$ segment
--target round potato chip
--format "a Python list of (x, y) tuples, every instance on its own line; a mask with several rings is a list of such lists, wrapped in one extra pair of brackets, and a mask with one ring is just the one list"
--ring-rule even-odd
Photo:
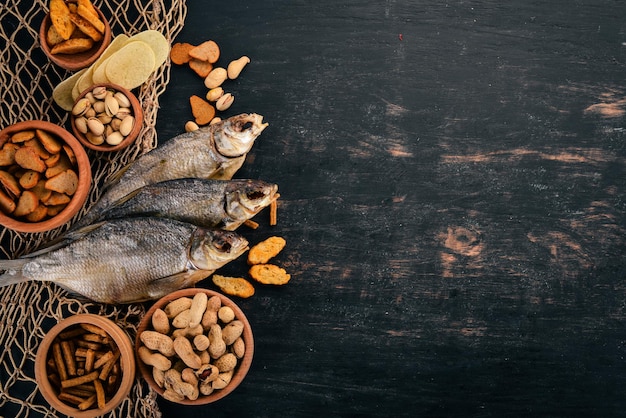
[(157, 70), (166, 60), (169, 55), (170, 49), (170, 45), (166, 38), (159, 31), (153, 30), (144, 30), (129, 38), (128, 42), (141, 41), (149, 45), (153, 51), (155, 56), (155, 62), (153, 70)]
[(93, 66), (89, 66), (91, 67), (88, 67), (84, 74), (80, 77), (79, 78), (77, 82), (77, 88), (80, 93), (92, 86), (94, 84), (93, 79)]
[(63, 110), (70, 111), (74, 104), (74, 100), (72, 92), (78, 80), (88, 69), (82, 69), (66, 79), (60, 82), (54, 89), (52, 95), (53, 99)]
[(92, 73), (92, 80), (94, 84), (110, 83), (108, 82), (110, 82), (106, 75), (106, 66), (110, 57), (101, 62), (98, 66), (97, 65), (94, 69)]
[(151, 47), (146, 43), (142, 41), (130, 41), (118, 51), (107, 59), (105, 71), (107, 77), (111, 83), (117, 84), (129, 90), (131, 90), (143, 84), (149, 77), (153, 71), (155, 62), (155, 56)]

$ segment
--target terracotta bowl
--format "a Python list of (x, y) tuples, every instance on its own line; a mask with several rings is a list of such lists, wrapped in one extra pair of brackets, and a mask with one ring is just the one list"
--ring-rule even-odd
[[(88, 196), (92, 179), (90, 161), (82, 145), (71, 133), (60, 127), (47, 121), (34, 120), (16, 123), (0, 131), (0, 148), (17, 132), (39, 129), (54, 135), (70, 148), (76, 158), (75, 170), (78, 177), (78, 186), (70, 201), (64, 209), (53, 217), (48, 218), (38, 222), (30, 222), (6, 214), (0, 209), (0, 224), (10, 229), (20, 232), (35, 233), (48, 231), (61, 226), (71, 220), (82, 207)], [(14, 167), (0, 167), (0, 170), (9, 171)]]
[(71, 115), (71, 124), (74, 134), (85, 147), (98, 151), (108, 152), (120, 150), (126, 148), (134, 142), (142, 129), (143, 123), (143, 109), (138, 99), (132, 92), (121, 86), (109, 83), (95, 84), (83, 91), (75, 101), (75, 105), (84, 98), (87, 94), (91, 92), (97, 87), (104, 87), (110, 90), (123, 93), (129, 99), (132, 113), (135, 119), (133, 128), (129, 134), (118, 145), (110, 145), (105, 142), (100, 145), (96, 145), (89, 141), (84, 133), (79, 130), (76, 123), (77, 116)]
[[(46, 334), (37, 351), (35, 362), (35, 377), (40, 391), (46, 400), (53, 408), (62, 413), (77, 418), (96, 417), (107, 413), (119, 405), (128, 395), (134, 382), (136, 366), (133, 350), (132, 341), (124, 331), (109, 319), (94, 314), (78, 314), (65, 319), (58, 323)], [(53, 357), (53, 344), (59, 342), (61, 333), (73, 330), (80, 330), (82, 324), (94, 325), (105, 331), (110, 337), (111, 342), (103, 345), (102, 351), (108, 351), (116, 348), (120, 351), (119, 361), (119, 370), (115, 383), (107, 380), (101, 380), (105, 390), (109, 384), (114, 389), (111, 393), (106, 395), (106, 402), (103, 408), (98, 408), (97, 403), (88, 409), (82, 410), (73, 404), (59, 400), (59, 384), (51, 377), (54, 373), (48, 364)], [(84, 337), (66, 337), (77, 345), (76, 340)], [(87, 399), (88, 395), (75, 395)], [(94, 386), (93, 383), (86, 383), (87, 386)], [(115, 369), (109, 375), (116, 373)]]
[[(156, 392), (163, 396), (164, 389), (158, 386), (153, 377), (152, 371), (152, 367), (146, 365), (139, 357), (138, 350), (143, 344), (140, 339), (141, 333), (146, 330), (152, 330), (152, 316), (157, 309), (164, 309), (167, 304), (172, 301), (184, 297), (193, 298), (196, 293), (201, 292), (205, 293), (210, 298), (217, 295), (221, 301), (221, 305), (230, 307), (235, 312), (235, 319), (242, 321), (244, 325), (242, 337), (245, 344), (245, 355), (239, 360), (233, 376), (229, 384), (222, 389), (215, 389), (210, 395), (204, 395), (200, 394), (196, 400), (190, 400), (186, 398), (180, 401), (173, 401), (181, 404), (190, 405), (202, 405), (214, 402), (225, 397), (237, 388), (244, 379), (250, 368), (252, 361), (254, 349), (254, 343), (252, 331), (249, 323), (246, 317), (239, 307), (231, 300), (220, 293), (205, 289), (199, 288), (190, 288), (174, 292), (158, 300), (148, 311), (140, 323), (137, 333), (137, 337), (135, 343), (135, 351), (137, 358), (137, 364), (142, 376)], [(174, 356), (172, 363), (177, 362), (177, 356)], [(206, 331), (203, 335), (207, 335)], [(223, 326), (220, 320), (220, 325)]]
[(110, 26), (108, 21), (100, 10), (94, 7), (105, 26), (105, 31), (101, 40), (94, 43), (93, 47), (87, 51), (75, 54), (52, 54), (50, 45), (48, 44), (46, 34), (51, 25), (50, 13), (48, 13), (44, 18), (39, 30), (40, 44), (42, 49), (52, 62), (65, 69), (72, 71), (77, 71), (87, 67), (93, 63), (101, 55), (111, 42), (112, 35)]

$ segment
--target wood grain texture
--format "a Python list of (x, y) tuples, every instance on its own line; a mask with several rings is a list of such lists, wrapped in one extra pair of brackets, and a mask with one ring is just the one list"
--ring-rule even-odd
[[(275, 233), (287, 238), (287, 247), (276, 261), (293, 275), (290, 284), (281, 288), (259, 288), (253, 298), (240, 302), (254, 329), (257, 352), (245, 384), (217, 405), (200, 408), (182, 408), (163, 402), (164, 417), (199, 416), (307, 417), (320, 415), (349, 417), (426, 416), (619, 416), (624, 412), (625, 354), (626, 193), (625, 146), (626, 3), (604, 0), (506, 2), (490, 0), (460, 1), (234, 1), (206, 6), (201, 1), (189, 0), (189, 16), (179, 40), (196, 44), (211, 38), (221, 45), (223, 63), (247, 54), (252, 61), (237, 80), (226, 85), (237, 99), (228, 113), (258, 112), (270, 123), (237, 176), (278, 182), (281, 194), (277, 227), (269, 228), (260, 214), (260, 229), (244, 233), (253, 243)], [(175, 68), (159, 116), (158, 130), (161, 140), (179, 134), (191, 114), (186, 105), (189, 95), (206, 93), (201, 81), (185, 68)], [(226, 273), (245, 274), (243, 261), (227, 266)]]

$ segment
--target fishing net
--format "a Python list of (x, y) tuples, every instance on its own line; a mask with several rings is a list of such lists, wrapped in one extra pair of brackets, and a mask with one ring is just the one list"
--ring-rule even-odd
[[(113, 306), (90, 303), (78, 299), (53, 284), (29, 282), (0, 288), (0, 417), (56, 417), (61, 415), (51, 409), (39, 392), (34, 377), (34, 360), (38, 346), (47, 331), (61, 319), (75, 313), (94, 313), (110, 318), (127, 331), (131, 339), (135, 338), (136, 328), (145, 310), (144, 305)], [(54, 86), (72, 74), (50, 62), (39, 47), (38, 30), (48, 8), (48, 0), (13, 0), (0, 3), (0, 128), (25, 120), (41, 119), (69, 128), (68, 115), (53, 102), (51, 96)], [(136, 143), (123, 151), (111, 153), (101, 153), (88, 150), (94, 178), (91, 193), (81, 212), (65, 226), (46, 233), (30, 234), (18, 233), (4, 228), (0, 229), (0, 258), (13, 258), (31, 252), (62, 233), (91, 207), (101, 195), (102, 184), (122, 167), (157, 145), (156, 121), (159, 99), (169, 81), (170, 67), (168, 62), (135, 92), (142, 104), (145, 116), (144, 126)], [(185, 0), (94, 0), (93, 2), (108, 18), (114, 35), (125, 34), (129, 36), (146, 29), (157, 29), (171, 42), (183, 27), (187, 11)], [(111, 417), (161, 417), (156, 402), (156, 394), (137, 378), (130, 394), (118, 408), (106, 416)]]

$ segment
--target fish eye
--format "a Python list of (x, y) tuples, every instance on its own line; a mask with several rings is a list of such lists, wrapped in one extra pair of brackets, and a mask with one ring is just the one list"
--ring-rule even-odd
[(215, 248), (222, 252), (229, 252), (232, 247), (230, 243), (226, 240), (222, 238), (220, 238), (215, 240), (214, 245)]
[(252, 128), (253, 124), (252, 122), (246, 122), (242, 125), (241, 129), (243, 130), (247, 130)]
[(245, 195), (247, 195), (248, 199), (253, 200), (260, 199), (264, 197), (266, 195), (262, 192), (257, 190), (249, 192)]

